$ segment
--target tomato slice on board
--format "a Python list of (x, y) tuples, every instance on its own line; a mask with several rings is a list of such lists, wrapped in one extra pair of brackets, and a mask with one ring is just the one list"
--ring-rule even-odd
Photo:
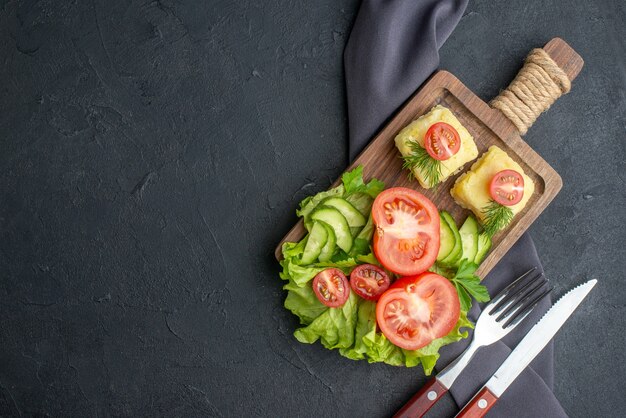
[(403, 276), (415, 275), (425, 271), (430, 268), (435, 261), (439, 250), (440, 238), (440, 218), (436, 207), (430, 200), (420, 193), (409, 188), (397, 187), (385, 190), (378, 195), (372, 206), (372, 218), (376, 228), (373, 239), (373, 247), (376, 257), (386, 269)]
[(345, 275), (341, 270), (334, 268), (330, 268), (322, 271), (315, 276), (312, 284), (315, 295), (321, 303), (329, 307), (340, 307), (346, 302), (349, 297), (350, 291), (350, 286)]
[(424, 147), (431, 157), (437, 160), (447, 160), (459, 151), (461, 143), (459, 134), (453, 126), (443, 122), (438, 122), (430, 126), (424, 137)]
[(350, 275), (350, 284), (355, 293), (364, 299), (374, 301), (378, 300), (382, 293), (388, 289), (390, 285), (390, 278), (384, 270), (374, 265), (368, 264), (363, 264), (354, 268)]
[(414, 350), (424, 347), (434, 340), (448, 334), (455, 326), (458, 321), (460, 313), (460, 303), (456, 290), (449, 280), (434, 273), (424, 273), (417, 276), (405, 277), (398, 280), (380, 297), (376, 307), (376, 316), (378, 326), (387, 339), (399, 347), (409, 350)]
[(498, 203), (505, 206), (511, 206), (520, 202), (523, 197), (524, 191), (524, 180), (521, 174), (513, 170), (504, 170), (497, 173), (491, 180), (489, 189), (491, 197)]

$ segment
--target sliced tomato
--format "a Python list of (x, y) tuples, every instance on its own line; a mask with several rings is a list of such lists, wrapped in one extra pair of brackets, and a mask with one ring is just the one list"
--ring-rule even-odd
[(373, 239), (373, 247), (376, 257), (387, 270), (403, 276), (415, 275), (425, 271), (430, 268), (435, 261), (439, 250), (440, 236), (440, 225), (439, 214), (434, 204), (422, 194), (409, 188), (398, 187), (388, 189), (379, 194), (372, 205), (372, 218), (376, 228)]
[(378, 300), (382, 293), (388, 289), (390, 285), (390, 278), (384, 270), (374, 265), (368, 264), (363, 264), (354, 268), (350, 275), (350, 284), (355, 293), (361, 297), (368, 300), (374, 301)]
[(511, 206), (520, 202), (524, 194), (524, 180), (521, 174), (513, 170), (504, 170), (497, 173), (491, 180), (489, 189), (491, 197), (498, 203), (505, 206)]
[(459, 134), (453, 126), (443, 122), (438, 122), (430, 126), (424, 137), (424, 147), (431, 157), (437, 160), (447, 160), (459, 151), (461, 143)]
[(347, 301), (350, 291), (350, 285), (345, 275), (341, 270), (334, 268), (330, 268), (324, 270), (316, 275), (312, 284), (314, 292), (320, 302), (329, 307), (340, 307)]
[(414, 350), (424, 347), (434, 340), (448, 334), (455, 326), (458, 321), (460, 313), (460, 303), (456, 290), (449, 280), (434, 273), (424, 273), (417, 276), (405, 277), (398, 280), (380, 297), (376, 307), (376, 316), (378, 326), (387, 339), (399, 347), (409, 350)]

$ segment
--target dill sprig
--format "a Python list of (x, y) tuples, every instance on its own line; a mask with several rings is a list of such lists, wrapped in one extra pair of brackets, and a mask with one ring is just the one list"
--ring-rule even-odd
[(402, 157), (404, 161), (402, 167), (409, 170), (409, 178), (414, 177), (413, 170), (416, 168), (421, 171), (425, 180), (431, 187), (435, 186), (439, 183), (441, 174), (441, 162), (431, 157), (428, 153), (418, 142), (413, 140), (406, 142), (411, 150), (411, 154)]
[(491, 237), (500, 230), (506, 227), (511, 221), (513, 217), (513, 213), (511, 209), (492, 200), (491, 200), (489, 204), (482, 209), (485, 219), (483, 226), (486, 233)]

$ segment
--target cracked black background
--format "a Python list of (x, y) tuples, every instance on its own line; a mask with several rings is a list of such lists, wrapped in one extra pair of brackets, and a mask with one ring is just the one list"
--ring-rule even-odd
[[(358, 5), (358, 0), (285, 1), (0, 1), (0, 416), (388, 416), (426, 380), (420, 370), (350, 361), (317, 345), (301, 345), (291, 335), (298, 322), (282, 306), (284, 295), (272, 249), (296, 219), (294, 211), (299, 199), (326, 188), (347, 164), (347, 126), (342, 54)], [(474, 1), (441, 52), (441, 67), (450, 70), (485, 100), (491, 98), (513, 78), (527, 52), (559, 35), (569, 42), (587, 61), (570, 94), (559, 100), (526, 135), (526, 140), (558, 170), (564, 179), (563, 191), (530, 229), (557, 295), (590, 277), (601, 279), (599, 285), (555, 339), (556, 394), (571, 417), (620, 416), (626, 407), (625, 308), (626, 208), (626, 10), (623, 2), (535, 1), (503, 2)], [(453, 416), (455, 406), (448, 398), (431, 416)]]

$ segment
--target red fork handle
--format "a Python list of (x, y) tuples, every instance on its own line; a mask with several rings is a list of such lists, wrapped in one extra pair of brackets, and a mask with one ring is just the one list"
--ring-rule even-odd
[(476, 418), (485, 416), (488, 411), (494, 406), (498, 399), (487, 387), (483, 387), (459, 413), (455, 418)]
[(394, 415), (394, 418), (418, 418), (423, 416), (448, 390), (445, 386), (434, 377), (433, 377)]

